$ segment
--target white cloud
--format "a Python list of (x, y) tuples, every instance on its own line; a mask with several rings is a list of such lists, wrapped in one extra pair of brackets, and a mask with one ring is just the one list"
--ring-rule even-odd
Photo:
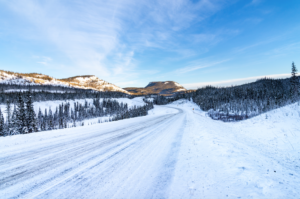
[(52, 59), (52, 58), (45, 56), (40, 56), (34, 55), (33, 58), (38, 60), (40, 60), (36, 62), (43, 65), (48, 65), (50, 61), (51, 63)]
[[(50, 1), (26, 0), (12, 0), (1, 2), (12, 10), (34, 29), (29, 32), (34, 32), (34, 39), (47, 43), (51, 46), (55, 46), (53, 50), (59, 51), (64, 60), (69, 60), (70, 62), (59, 63), (59, 59), (54, 58), (58, 65), (65, 64), (65, 69), (73, 74), (76, 73), (95, 74), (101, 78), (122, 79), (128, 80), (134, 76), (139, 76), (140, 70), (135, 57), (136, 52), (140, 52), (150, 47), (157, 48), (173, 52), (181, 50), (183, 47), (177, 44), (177, 32), (191, 26), (194, 22), (198, 22), (208, 17), (220, 9), (223, 5), (217, 0), (201, 0), (196, 3), (184, 0), (167, 0), (163, 1), (157, 0), (140, 1), (136, 0), (109, 0), (63, 1), (56, 0)], [(39, 60), (38, 62), (45, 65), (49, 64), (50, 60)], [(198, 39), (204, 39), (204, 36), (198, 36)]]
[(188, 89), (194, 89), (201, 88), (201, 87), (209, 85), (214, 86), (219, 86), (223, 87), (235, 85), (239, 85), (256, 81), (257, 80), (265, 77), (270, 78), (285, 78), (290, 77), (290, 74), (273, 74), (275, 75), (271, 75), (259, 76), (251, 77), (235, 79), (225, 80), (221, 81), (209, 82), (202, 82), (187, 84), (183, 84), (184, 87)]

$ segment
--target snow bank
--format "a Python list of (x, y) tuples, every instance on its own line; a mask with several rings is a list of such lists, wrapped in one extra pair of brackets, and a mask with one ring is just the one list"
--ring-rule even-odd
[(171, 104), (172, 107), (182, 107), (187, 113), (187, 127), (182, 142), (180, 154), (170, 191), (170, 198), (298, 198), (300, 194), (299, 186), (300, 181), (300, 106), (296, 103), (241, 122), (225, 123), (221, 121), (216, 121), (206, 116), (205, 112), (201, 111), (197, 105), (191, 102), (183, 100), (180, 100)]

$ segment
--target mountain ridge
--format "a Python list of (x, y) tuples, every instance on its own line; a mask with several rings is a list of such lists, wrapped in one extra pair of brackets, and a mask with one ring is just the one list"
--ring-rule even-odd
[(130, 94), (129, 92), (113, 84), (99, 78), (94, 75), (87, 75), (77, 76), (59, 79), (54, 78), (47, 75), (42, 74), (38, 73), (20, 73), (8, 71), (0, 70), (0, 83), (20, 84), (25, 85), (46, 85), (61, 86), (75, 88), (85, 89), (89, 89), (99, 91), (116, 91), (125, 93)]
[(178, 83), (174, 81), (155, 81), (149, 82), (146, 87), (131, 87), (121, 88), (113, 84), (99, 78), (94, 75), (81, 75), (64, 78), (58, 79), (52, 77), (48, 75), (37, 73), (22, 73), (0, 70), (0, 83), (4, 83), (16, 85), (41, 85), (58, 86), (71, 88), (88, 89), (98, 91), (115, 91), (133, 95), (139, 95), (158, 94), (168, 96), (172, 95), (179, 92), (185, 92), (187, 91), (183, 86)]

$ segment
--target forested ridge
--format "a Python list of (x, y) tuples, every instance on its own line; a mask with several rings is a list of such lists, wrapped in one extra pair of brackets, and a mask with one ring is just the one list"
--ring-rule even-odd
[[(43, 91), (36, 91), (34, 92), (30, 91), (34, 89), (29, 89), (30, 92), (32, 97), (33, 102), (47, 101), (51, 100), (72, 100), (77, 99), (96, 98), (100, 98), (98, 97), (107, 98), (123, 98), (128, 97), (128, 94), (122, 93), (123, 92), (111, 91), (106, 91), (104, 92), (88, 90), (80, 89), (76, 89), (68, 90), (64, 92), (49, 92), (49, 90)], [(7, 100), (11, 102), (12, 103), (16, 103), (19, 95), (24, 98), (27, 91), (22, 91), (20, 92), (4, 92), (0, 93), (0, 104), (3, 104), (7, 102)], [(37, 90), (39, 90), (38, 88), (50, 87), (52, 86), (37, 86)], [(30, 88), (35, 87), (35, 86), (26, 86)], [(53, 89), (53, 91), (58, 91), (54, 89)], [(54, 86), (55, 88), (58, 86)]]
[[(222, 88), (208, 86), (196, 90), (191, 96), (194, 102), (199, 105), (202, 110), (207, 111), (209, 116), (216, 120), (229, 121), (243, 120), (280, 107), (299, 101), (300, 97), (299, 92), (299, 79), (296, 75), (297, 71), (296, 67), (293, 62), (292, 69), (291, 78), (281, 79), (276, 79), (266, 78), (260, 79), (255, 82), (242, 85)], [(185, 97), (189, 97), (188, 93)]]
[(279, 79), (263, 78), (251, 83), (249, 83), (237, 86), (225, 87), (216, 87), (208, 85), (193, 92), (180, 93), (174, 94), (172, 98), (162, 96), (158, 96), (154, 101), (155, 104), (162, 105), (181, 99), (185, 99), (192, 100), (213, 119), (217, 120), (221, 120), (225, 122), (242, 120), (250, 118), (274, 109), (282, 107), (298, 101), (300, 100), (300, 87), (299, 78), (297, 75), (297, 69), (294, 63), (292, 63), (291, 78)]

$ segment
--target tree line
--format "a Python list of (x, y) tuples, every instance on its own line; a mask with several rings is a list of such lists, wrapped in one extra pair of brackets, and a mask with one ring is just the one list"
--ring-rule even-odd
[(112, 119), (112, 121), (116, 121), (125, 119), (137, 117), (144, 116), (148, 115), (148, 110), (150, 110), (154, 108), (153, 103), (149, 103), (141, 107), (135, 107), (132, 109), (127, 110), (119, 113), (115, 115)]
[(215, 120), (232, 121), (243, 120), (260, 114), (295, 102), (300, 100), (299, 86), (300, 86), (296, 67), (294, 63), (292, 63), (292, 67), (291, 78), (281, 79), (276, 79), (266, 78), (260, 79), (255, 82), (238, 86), (235, 86), (223, 88), (208, 86), (198, 89), (193, 93), (184, 97), (192, 97), (193, 101), (200, 106), (201, 110), (207, 111), (209, 116)]
[(87, 100), (82, 104), (75, 101), (72, 108), (69, 102), (60, 104), (53, 110), (50, 108), (46, 108), (43, 112), (40, 108), (36, 116), (34, 111), (32, 97), (31, 98), (32, 93), (26, 91), (26, 94), (19, 94), (18, 99), (14, 106), (13, 110), (11, 110), (11, 105), (10, 101), (7, 101), (6, 106), (6, 118), (4, 118), (0, 108), (0, 135), (3, 136), (21, 134), (25, 134), (35, 132), (76, 127), (76, 125), (84, 125), (83, 120), (100, 117), (109, 116), (108, 122), (129, 118), (147, 115), (149, 110), (153, 108), (153, 104), (149, 102), (145, 105), (140, 107), (134, 106), (133, 108), (129, 108), (127, 104), (113, 99), (105, 98), (99, 98), (101, 97), (94, 98), (91, 104)]
[[(32, 84), (32, 83), (28, 81), (28, 83), (23, 83), (5, 82), (1, 82), (0, 85), (0, 92), (2, 93), (6, 92), (10, 92), (10, 90), (24, 90), (33, 92), (34, 91), (42, 91), (47, 92), (51, 91), (65, 92), (69, 91), (70, 92), (81, 91), (85, 92), (86, 91), (94, 91), (91, 89), (87, 89), (79, 88), (63, 85), (56, 85), (44, 84), (46, 85), (38, 84)], [(26, 81), (27, 80), (22, 79), (22, 80)]]
[(20, 95), (18, 96), (16, 104), (13, 111), (11, 109), (11, 105), (9, 101), (7, 101), (6, 106), (6, 121), (4, 118), (1, 109), (0, 112), (0, 135), (3, 136), (8, 135), (25, 134), (34, 132), (38, 131), (37, 121), (36, 119), (36, 115), (34, 111), (33, 103), (30, 94), (27, 95), (23, 97)]
[(225, 87), (216, 87), (208, 85), (193, 92), (179, 93), (173, 94), (173, 97), (158, 96), (153, 102), (158, 105), (163, 105), (181, 99), (193, 100), (203, 111), (207, 111), (207, 113), (212, 119), (225, 121), (225, 122), (242, 120), (250, 118), (274, 109), (282, 107), (300, 100), (300, 87), (299, 78), (297, 75), (297, 70), (296, 65), (292, 62), (291, 73), (291, 78), (282, 79), (262, 78), (254, 82), (237, 86)]
[(0, 93), (0, 104), (5, 104), (8, 100), (12, 103), (16, 103), (18, 99), (19, 94), (20, 95), (24, 98), (27, 92), (31, 92), (32, 101), (35, 102), (47, 101), (60, 100), (73, 100), (77, 99), (96, 98), (100, 98), (98, 97), (107, 98), (128, 98), (129, 95), (125, 93), (114, 91), (108, 91), (102, 92), (98, 91), (82, 90), (75, 89), (74, 88), (72, 92), (65, 91), (67, 92), (58, 92), (56, 93), (44, 91), (34, 92), (29, 91), (32, 89), (28, 89), (28, 91), (20, 92), (8, 92)]

